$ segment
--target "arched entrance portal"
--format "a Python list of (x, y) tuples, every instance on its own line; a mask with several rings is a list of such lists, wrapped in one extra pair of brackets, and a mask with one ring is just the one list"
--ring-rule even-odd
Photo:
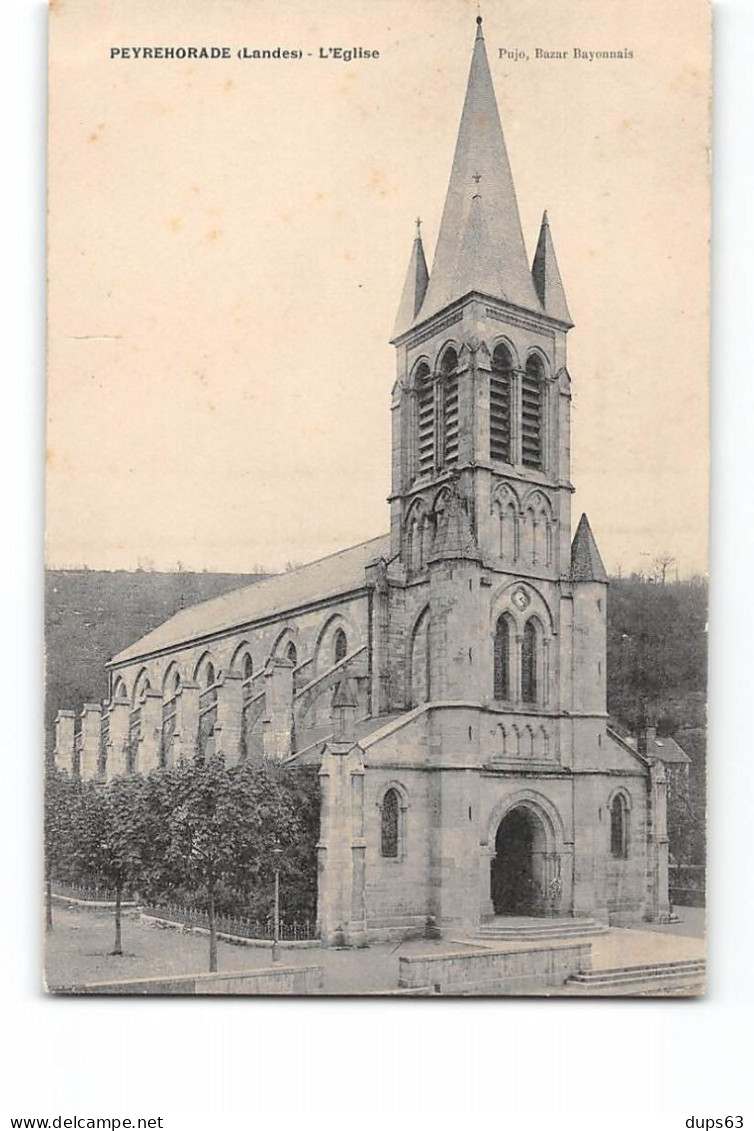
[(491, 896), (495, 915), (519, 915), (526, 916), (545, 915), (551, 912), (548, 889), (550, 865), (546, 831), (541, 819), (528, 805), (518, 805), (507, 813), (500, 822), (495, 839), (495, 854), (491, 866)]

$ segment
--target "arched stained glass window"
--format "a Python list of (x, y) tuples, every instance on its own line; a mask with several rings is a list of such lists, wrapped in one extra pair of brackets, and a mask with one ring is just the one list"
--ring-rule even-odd
[(628, 812), (625, 797), (619, 793), (613, 799), (610, 808), (611, 855), (615, 858), (626, 858), (628, 853), (627, 820)]
[(510, 627), (508, 619), (503, 615), (497, 621), (494, 640), (494, 699), (499, 700), (506, 700), (510, 698)]
[(345, 659), (347, 652), (347, 638), (345, 632), (342, 628), (338, 628), (335, 633), (334, 637), (333, 652), (334, 663), (338, 663)]
[(382, 857), (395, 858), (399, 856), (400, 826), (400, 795), (396, 789), (390, 788), (386, 792), (383, 798), (381, 810), (381, 853)]
[(521, 694), (523, 703), (537, 703), (537, 630), (534, 622), (530, 618), (525, 625), (522, 639), (521, 652)]

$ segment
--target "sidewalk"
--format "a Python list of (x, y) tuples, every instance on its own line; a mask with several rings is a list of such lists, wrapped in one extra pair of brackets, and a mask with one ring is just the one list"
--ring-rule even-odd
[[(46, 976), (49, 989), (64, 985), (171, 974), (206, 972), (208, 965), (208, 937), (147, 925), (130, 915), (123, 919), (123, 957), (112, 956), (113, 922), (112, 914), (84, 909), (56, 908), (54, 914), (55, 928), (47, 941)], [(329, 948), (280, 949), (280, 965), (295, 966), (315, 964), (324, 966), (324, 993), (335, 995), (365, 994), (398, 989), (399, 956), (409, 954), (439, 954), (470, 950), (502, 949), (504, 943), (476, 940), (416, 940), (406, 942), (375, 944), (366, 948), (337, 950)], [(705, 957), (704, 939), (699, 936), (704, 920), (700, 909), (680, 909), (681, 923), (666, 926), (637, 929), (614, 929), (593, 938), (593, 969)], [(220, 971), (260, 969), (271, 965), (270, 949), (242, 947), (218, 942), (218, 967)], [(518, 943), (508, 949), (538, 945)]]

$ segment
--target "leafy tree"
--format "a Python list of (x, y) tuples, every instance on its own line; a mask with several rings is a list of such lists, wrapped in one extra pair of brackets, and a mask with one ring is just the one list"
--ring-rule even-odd
[[(267, 763), (270, 773), (276, 777), (288, 797), (296, 815), (295, 839), (280, 861), (281, 907), (288, 915), (299, 915), (312, 921), (316, 916), (317, 876), (318, 863), (316, 846), (320, 835), (320, 793), (318, 765), (280, 767)], [(268, 909), (272, 890), (272, 876), (269, 889), (263, 888), (260, 894), (267, 899)], [(251, 908), (254, 914), (258, 914), (257, 908)]]
[(272, 771), (265, 765), (242, 765), (227, 770), (221, 757), (189, 762), (174, 770), (174, 806), (169, 822), (170, 841), (163, 862), (162, 880), (168, 886), (185, 886), (198, 903), (206, 908), (209, 922), (209, 972), (217, 971), (217, 897), (227, 887), (247, 897), (250, 891), (268, 884), (273, 871), (272, 849), (276, 844), (289, 852), (295, 843), (298, 826), (293, 804)]
[(82, 874), (115, 890), (115, 933), (113, 955), (122, 955), (122, 898), (125, 887), (137, 884), (144, 873), (149, 854), (152, 824), (147, 804), (146, 779), (139, 775), (117, 777), (106, 787), (93, 782), (84, 783), (75, 815), (73, 850)]
[(44, 868), (45, 890), (45, 924), (48, 932), (53, 930), (52, 899), (52, 881), (58, 877), (68, 858), (70, 851), (75, 808), (78, 800), (79, 786), (78, 780), (56, 767), (52, 758), (47, 758), (45, 765), (44, 790)]

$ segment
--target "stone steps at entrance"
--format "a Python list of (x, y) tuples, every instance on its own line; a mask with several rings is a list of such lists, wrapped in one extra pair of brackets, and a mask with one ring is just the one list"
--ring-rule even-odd
[(495, 920), (481, 924), (476, 933), (476, 937), (487, 940), (519, 942), (530, 941), (543, 941), (594, 936), (606, 933), (607, 928), (592, 919), (585, 918), (547, 919), (509, 917), (497, 917)]
[(594, 992), (619, 994), (626, 993), (679, 993), (690, 994), (702, 990), (705, 980), (706, 964), (703, 959), (682, 960), (586, 971), (570, 976), (565, 985), (573, 989), (581, 988), (586, 992)]

